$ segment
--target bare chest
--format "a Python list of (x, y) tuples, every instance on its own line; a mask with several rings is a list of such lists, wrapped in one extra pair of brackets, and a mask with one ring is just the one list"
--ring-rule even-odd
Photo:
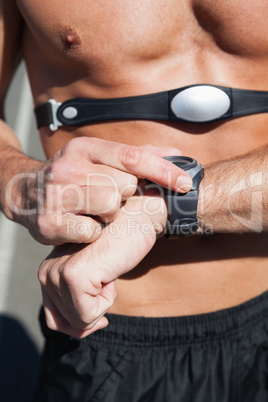
[(46, 54), (52, 57), (64, 60), (68, 59), (82, 63), (89, 67), (116, 66), (128, 61), (143, 60), (147, 61), (174, 55), (179, 58), (188, 56), (202, 47), (219, 49), (225, 52), (241, 56), (254, 57), (268, 54), (268, 8), (263, 0), (250, 0), (243, 2), (236, 0), (224, 0), (220, 2), (213, 0), (117, 0), (110, 1), (104, 0), (55, 1), (51, 0), (16, 0), (19, 6), (31, 35)]

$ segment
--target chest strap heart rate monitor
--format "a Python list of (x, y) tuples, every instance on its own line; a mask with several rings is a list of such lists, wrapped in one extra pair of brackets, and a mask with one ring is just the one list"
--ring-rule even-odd
[(98, 122), (121, 120), (155, 120), (194, 123), (210, 123), (252, 114), (268, 112), (268, 91), (259, 91), (239, 89), (225, 87), (205, 84), (198, 84), (184, 87), (178, 89), (145, 95), (121, 98), (105, 99), (77, 98), (68, 100), (62, 103), (56, 101), (52, 99), (35, 107), (35, 111), (38, 128), (49, 126), (50, 130), (55, 131), (62, 125), (71, 126), (77, 126), (86, 125)]

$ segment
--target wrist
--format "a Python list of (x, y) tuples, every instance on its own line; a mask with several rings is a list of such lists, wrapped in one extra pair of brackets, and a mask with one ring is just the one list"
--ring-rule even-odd
[(251, 231), (259, 231), (260, 223), (258, 217), (262, 202), (257, 197), (254, 198), (253, 192), (258, 188), (256, 182), (252, 188), (251, 175), (254, 170), (252, 169), (250, 174), (248, 174), (248, 167), (244, 162), (243, 157), (237, 160), (231, 160), (214, 163), (206, 168), (206, 175), (200, 187), (200, 196), (197, 214), (200, 221), (200, 225), (203, 233), (243, 233)]

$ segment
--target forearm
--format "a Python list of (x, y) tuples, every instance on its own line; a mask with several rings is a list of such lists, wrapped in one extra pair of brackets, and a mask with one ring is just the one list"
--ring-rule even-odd
[(20, 208), (24, 208), (22, 181), (15, 180), (19, 175), (36, 171), (43, 163), (30, 158), (23, 154), (20, 144), (14, 132), (2, 121), (0, 121), (0, 173), (1, 171), (0, 180), (0, 208), (10, 220), (20, 222), (20, 216), (14, 210), (14, 203)]
[(206, 232), (222, 232), (229, 233), (260, 232), (268, 229), (268, 146), (259, 149), (238, 158), (213, 164), (205, 168), (205, 176), (200, 189), (200, 200), (198, 210), (198, 215), (202, 229)]

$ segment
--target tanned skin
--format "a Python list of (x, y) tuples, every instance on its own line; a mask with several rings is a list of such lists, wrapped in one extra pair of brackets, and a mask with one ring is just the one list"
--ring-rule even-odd
[[(81, 337), (108, 324), (104, 318), (99, 319), (109, 307), (110, 312), (129, 315), (158, 316), (173, 316), (195, 314), (218, 310), (239, 304), (260, 294), (268, 289), (267, 239), (268, 213), (267, 133), (268, 114), (259, 114), (218, 123), (197, 125), (192, 124), (137, 121), (101, 123), (77, 128), (61, 128), (53, 134), (47, 127), (40, 130), (40, 137), (48, 162), (44, 164), (24, 156), (15, 135), (3, 121), (0, 126), (1, 177), (0, 182), (2, 209), (9, 218), (23, 224), (37, 240), (47, 244), (77, 243), (88, 242), (92, 245), (57, 246), (52, 255), (41, 266), (39, 276), (42, 285), (47, 321), (51, 328)], [(168, 90), (188, 85), (204, 83), (253, 90), (268, 90), (268, 9), (262, 0), (242, 2), (227, 0), (220, 2), (209, 0), (156, 0), (97, 1), (89, 0), (57, 2), (50, 0), (1, 0), (1, 90), (2, 102), (14, 69), (22, 57), (26, 62), (35, 105), (53, 98), (61, 102), (74, 97), (109, 98), (139, 95)], [(136, 207), (139, 201), (134, 195), (138, 177), (147, 177), (167, 187), (166, 169), (171, 171), (173, 190), (177, 177), (184, 173), (160, 162), (160, 155), (179, 153), (198, 159), (205, 167), (205, 177), (202, 183), (198, 214), (204, 234), (173, 241), (151, 235), (144, 248), (141, 241), (129, 243), (124, 239), (114, 241), (100, 233), (100, 223), (91, 218), (92, 235), (89, 239), (69, 238), (65, 232), (58, 232), (52, 224), (47, 226), (39, 217), (24, 217), (10, 209), (5, 190), (14, 175), (24, 172), (54, 173), (55, 183), (67, 183), (80, 172), (86, 174), (87, 167), (82, 163), (87, 157), (93, 165), (113, 167), (120, 189), (116, 192), (117, 206), (101, 218), (110, 223), (122, 218), (121, 201)], [(109, 302), (101, 312), (89, 318), (83, 309), (81, 300), (77, 301), (80, 283), (76, 277), (93, 261), (91, 269), (97, 271), (97, 261), (106, 264), (109, 255), (114, 265), (104, 274), (93, 280), (98, 289), (106, 284)], [(34, 188), (35, 180), (29, 179), (20, 183), (12, 190), (22, 207), (37, 203)], [(164, 225), (166, 216), (165, 211), (150, 223)], [(61, 293), (57, 284), (62, 274), (68, 291)], [(97, 198), (106, 199), (107, 186)], [(73, 266), (78, 267), (75, 275), (68, 275)], [(126, 184), (132, 184), (133, 189), (121, 190)], [(71, 211), (71, 195), (65, 203)], [(79, 219), (89, 212), (85, 206)], [(181, 186), (179, 191), (187, 191), (187, 186)], [(155, 147), (140, 147), (147, 144)], [(110, 155), (119, 155), (112, 160)], [(115, 278), (117, 297), (114, 289)]]

